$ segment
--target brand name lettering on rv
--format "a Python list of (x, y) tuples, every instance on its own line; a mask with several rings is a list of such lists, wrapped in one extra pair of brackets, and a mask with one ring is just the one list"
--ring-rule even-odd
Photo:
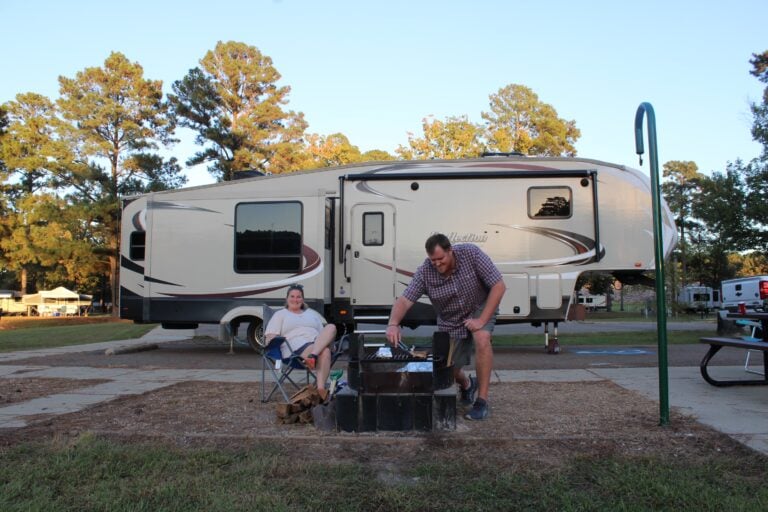
[[(451, 232), (445, 234), (452, 244), (459, 243), (473, 243), (477, 244), (486, 242), (488, 238), (487, 234), (464, 233)], [(438, 232), (434, 232), (431, 234), (435, 234)]]

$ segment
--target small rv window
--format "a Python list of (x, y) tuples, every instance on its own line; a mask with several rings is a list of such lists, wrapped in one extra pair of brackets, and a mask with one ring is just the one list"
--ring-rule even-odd
[(363, 214), (363, 245), (368, 246), (379, 246), (384, 245), (384, 214), (381, 212), (367, 212)]
[(140, 261), (145, 259), (146, 236), (146, 232), (142, 231), (135, 231), (130, 234), (129, 258), (134, 261)]
[(277, 273), (300, 272), (302, 264), (302, 205), (298, 202), (273, 202), (271, 203), (241, 203), (236, 206), (235, 225), (235, 271), (241, 273)]
[(538, 218), (557, 219), (570, 218), (572, 214), (572, 196), (570, 187), (532, 187), (528, 189), (528, 214), (530, 218)]

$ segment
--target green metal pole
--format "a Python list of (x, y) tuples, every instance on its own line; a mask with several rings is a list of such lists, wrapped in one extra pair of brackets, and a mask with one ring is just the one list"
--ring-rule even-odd
[(640, 157), (640, 165), (642, 165), (643, 143), (642, 127), (644, 116), (648, 117), (648, 127), (647, 125), (651, 178), (653, 219), (657, 316), (658, 352), (660, 409), (660, 425), (669, 425), (669, 400), (667, 342), (666, 305), (664, 267), (664, 256), (660, 190), (659, 181), (655, 116), (651, 103), (643, 102), (637, 109), (635, 120), (635, 134), (636, 152)]

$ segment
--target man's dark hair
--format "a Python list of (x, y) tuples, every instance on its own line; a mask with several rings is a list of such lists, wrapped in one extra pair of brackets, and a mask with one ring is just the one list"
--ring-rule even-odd
[(425, 247), (427, 254), (432, 254), (437, 246), (439, 246), (445, 251), (451, 250), (451, 243), (447, 236), (443, 234), (439, 233), (435, 233), (426, 240)]

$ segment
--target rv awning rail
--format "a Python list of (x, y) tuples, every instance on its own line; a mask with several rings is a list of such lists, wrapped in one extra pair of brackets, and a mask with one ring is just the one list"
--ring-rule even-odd
[(572, 178), (585, 177), (591, 177), (596, 174), (597, 170), (517, 170), (513, 171), (472, 171), (450, 172), (418, 172), (400, 173), (396, 172), (361, 174), (351, 174), (343, 176), (339, 179), (351, 181), (382, 181), (405, 180), (486, 179), (513, 178), (551, 178), (568, 177)]

